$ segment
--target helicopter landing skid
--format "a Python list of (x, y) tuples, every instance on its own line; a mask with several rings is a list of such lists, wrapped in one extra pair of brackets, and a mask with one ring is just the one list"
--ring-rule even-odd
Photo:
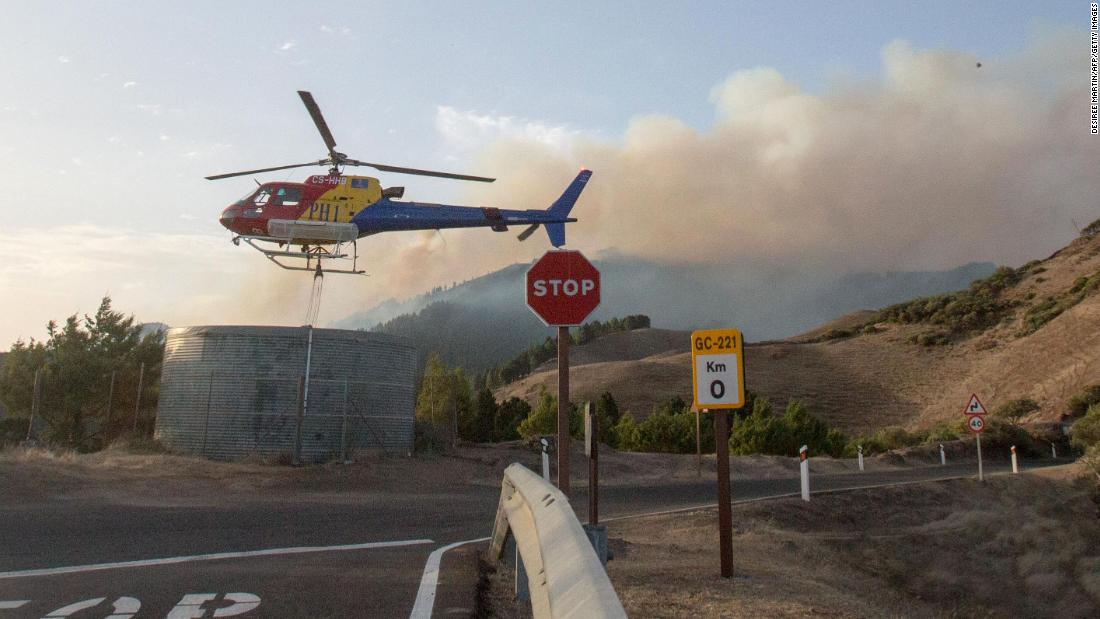
[[(352, 263), (352, 269), (340, 269), (322, 268), (322, 261), (344, 259), (350, 258), (345, 249), (349, 242), (345, 241), (332, 243), (331, 250), (328, 246), (302, 244), (303, 251), (294, 251), (287, 249), (275, 249), (258, 244), (258, 242), (275, 243), (280, 247), (286, 244), (289, 248), (290, 243), (287, 239), (275, 237), (237, 235), (231, 241), (238, 246), (242, 240), (261, 253), (268, 259), (283, 269), (313, 272), (337, 273), (359, 275), (367, 275), (365, 271), (356, 269), (357, 257), (357, 246), (356, 241), (350, 241), (352, 249), (351, 259)], [(279, 259), (305, 260), (305, 266), (297, 266), (285, 264)]]

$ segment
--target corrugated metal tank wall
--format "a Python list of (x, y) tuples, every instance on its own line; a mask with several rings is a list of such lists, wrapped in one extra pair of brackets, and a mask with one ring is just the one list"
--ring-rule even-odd
[[(155, 434), (169, 448), (219, 459), (234, 459), (252, 455), (293, 455), (298, 434), (299, 392), (305, 370), (310, 328), (243, 326), (201, 326), (170, 329), (167, 334)], [(319, 462), (368, 448), (403, 453), (412, 450), (415, 397), (416, 350), (406, 339), (385, 334), (331, 329), (312, 329), (312, 348), (306, 406), (301, 425), (301, 460)]]

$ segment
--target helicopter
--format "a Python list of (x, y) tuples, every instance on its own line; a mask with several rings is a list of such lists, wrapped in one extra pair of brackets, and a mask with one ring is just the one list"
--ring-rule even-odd
[(336, 142), (312, 94), (307, 91), (297, 91), (328, 149), (328, 156), (315, 161), (206, 176), (207, 181), (303, 167), (329, 166), (327, 174), (310, 175), (304, 182), (257, 182), (257, 188), (223, 210), (219, 223), (235, 234), (231, 241), (237, 246), (242, 241), (261, 252), (270, 260), (284, 269), (322, 272), (322, 262), (351, 258), (351, 269), (325, 268), (324, 272), (366, 274), (357, 268), (357, 239), (388, 231), (437, 230), (448, 228), (487, 227), (496, 232), (507, 232), (510, 226), (527, 226), (517, 237), (521, 242), (529, 238), (540, 226), (544, 227), (553, 247), (565, 245), (565, 224), (578, 221), (569, 214), (593, 173), (583, 168), (557, 200), (544, 210), (518, 210), (403, 201), (404, 187), (382, 187), (378, 178), (342, 173), (346, 167), (367, 167), (386, 172), (480, 182), (494, 182), (493, 178), (388, 165), (354, 159), (336, 150)]

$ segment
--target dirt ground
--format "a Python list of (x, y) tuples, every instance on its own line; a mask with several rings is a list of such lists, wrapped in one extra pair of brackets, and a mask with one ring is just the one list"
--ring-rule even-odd
[[(716, 511), (622, 520), (608, 523), (614, 560), (609, 563), (610, 577), (630, 617), (789, 617), (826, 616), (851, 617), (1100, 617), (1100, 513), (1095, 482), (1077, 478), (1078, 470), (1071, 466), (1037, 473), (991, 478), (985, 482), (958, 480), (815, 496), (809, 504), (791, 498), (734, 506), (734, 579), (719, 578)], [(483, 598), (499, 617), (524, 617), (530, 611), (511, 601), (511, 572), (505, 568), (489, 576)]]
[[(92, 454), (61, 453), (16, 447), (0, 451), (0, 497), (15, 504), (27, 505), (52, 498), (79, 499), (99, 496), (134, 505), (161, 505), (192, 504), (196, 498), (216, 499), (230, 493), (262, 500), (276, 500), (287, 491), (332, 495), (334, 500), (354, 500), (355, 492), (415, 488), (422, 492), (459, 485), (499, 488), (505, 467), (516, 461), (536, 471), (542, 470), (540, 456), (520, 441), (506, 443), (464, 446), (446, 454), (409, 457), (393, 455), (362, 455), (349, 465), (334, 463), (296, 468), (256, 459), (234, 462), (220, 462), (169, 453), (136, 453), (126, 446), (117, 446)], [(601, 445), (601, 482), (608, 486), (694, 480), (699, 477), (694, 455), (617, 452)], [(797, 459), (771, 456), (749, 456), (730, 459), (734, 478), (769, 479), (798, 477)], [(573, 482), (580, 487), (586, 483), (587, 467), (582, 441), (571, 442)], [(856, 470), (855, 460), (814, 459), (811, 468), (816, 473), (842, 473)], [(881, 457), (868, 459), (869, 466), (885, 469), (906, 465), (901, 459)], [(715, 456), (704, 455), (702, 463), (703, 476), (714, 476)]]

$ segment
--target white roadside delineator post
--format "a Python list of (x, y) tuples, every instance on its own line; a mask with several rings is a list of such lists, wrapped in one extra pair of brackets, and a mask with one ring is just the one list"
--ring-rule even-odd
[(1012, 471), (1014, 474), (1018, 474), (1017, 452), (1015, 444), (1010, 447), (1011, 451), (1011, 455)]
[(941, 466), (946, 464), (945, 453), (944, 445), (940, 444), (939, 447), (940, 458), (941, 462)]
[(1055, 443), (1051, 442), (1051, 447), (1052, 457), (1053, 459), (1057, 459), (1057, 455)]
[(541, 439), (542, 451), (541, 455), (542, 469), (542, 476), (548, 481), (550, 481), (550, 472), (548, 450), (549, 442), (544, 438)]
[(800, 461), (801, 483), (801, 489), (802, 499), (808, 502), (810, 499), (809, 474), (808, 451), (808, 446), (804, 445), (800, 449), (799, 453)]
[(864, 471), (864, 464), (863, 449), (861, 445), (857, 446), (858, 456), (858, 464), (860, 472)]

